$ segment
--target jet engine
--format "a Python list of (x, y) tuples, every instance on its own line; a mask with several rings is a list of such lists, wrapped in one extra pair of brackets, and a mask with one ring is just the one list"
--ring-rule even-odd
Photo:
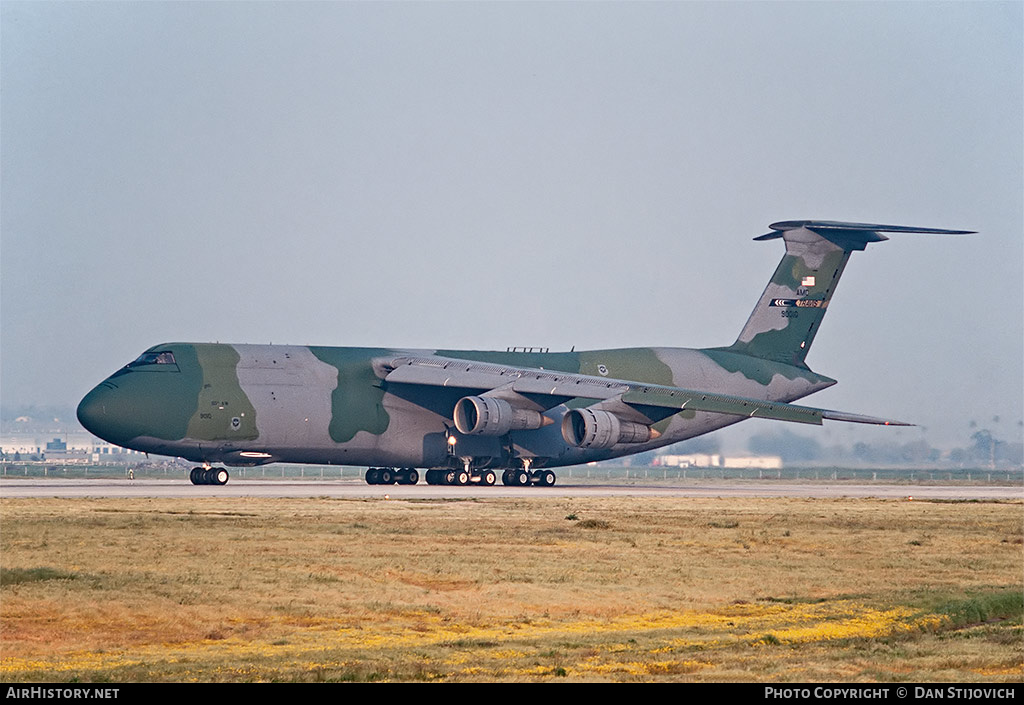
[(469, 435), (485, 435), (492, 436), (503, 435), (513, 430), (534, 430), (552, 422), (537, 411), (515, 408), (506, 400), (490, 397), (470, 396), (459, 399), (454, 408), (454, 423), (459, 432)]
[(610, 412), (597, 409), (583, 408), (570, 410), (564, 415), (562, 423), (562, 435), (566, 442), (575, 447), (591, 449), (606, 449), (620, 443), (644, 443), (660, 435), (648, 426), (624, 420)]

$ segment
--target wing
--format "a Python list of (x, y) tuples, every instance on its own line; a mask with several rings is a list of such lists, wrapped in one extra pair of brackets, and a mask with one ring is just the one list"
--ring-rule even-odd
[(377, 361), (378, 374), (386, 383), (449, 388), (479, 393), (481, 397), (510, 402), (513, 407), (530, 412), (542, 412), (573, 399), (592, 400), (590, 408), (611, 413), (628, 423), (648, 425), (685, 410), (689, 410), (819, 425), (826, 419), (864, 424), (910, 426), (914, 425), (898, 421), (785, 403), (654, 384), (538, 369), (517, 367), (452, 358), (409, 356)]

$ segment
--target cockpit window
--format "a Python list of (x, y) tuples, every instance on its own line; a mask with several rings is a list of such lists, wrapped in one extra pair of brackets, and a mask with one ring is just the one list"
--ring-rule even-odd
[(169, 351), (164, 351), (160, 352), (146, 352), (141, 355), (135, 360), (126, 366), (132, 368), (150, 365), (176, 365), (175, 359), (173, 353)]

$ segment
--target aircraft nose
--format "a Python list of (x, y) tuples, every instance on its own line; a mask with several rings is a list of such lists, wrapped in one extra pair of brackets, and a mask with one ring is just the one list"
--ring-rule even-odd
[(106, 415), (106, 408), (101, 387), (97, 387), (88, 393), (79, 404), (77, 410), (77, 416), (79, 421), (84, 428), (95, 435), (100, 436), (99, 431), (103, 428)]
[(95, 436), (116, 444), (124, 440), (124, 427), (127, 421), (121, 404), (117, 398), (116, 390), (112, 388), (106, 383), (101, 383), (84, 397), (77, 408), (77, 416), (82, 426)]

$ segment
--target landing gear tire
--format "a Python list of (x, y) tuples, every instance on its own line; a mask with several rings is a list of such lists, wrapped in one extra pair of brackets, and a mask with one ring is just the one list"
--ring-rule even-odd
[(457, 484), (457, 473), (454, 471), (447, 471), (444, 476), (444, 484), (449, 485), (453, 485)]
[(413, 485), (418, 484), (419, 479), (419, 475), (418, 471), (414, 468), (409, 468), (406, 473), (403, 474), (403, 480), (400, 484)]
[[(366, 471), (365, 478), (366, 484), (375, 485), (388, 485), (402, 482), (403, 473), (397, 472), (391, 468), (370, 468)], [(418, 473), (416, 477), (418, 481)]]
[(221, 486), (226, 485), (230, 477), (228, 471), (224, 468), (210, 468), (194, 467), (190, 473), (190, 481), (195, 485), (217, 485)]
[(544, 470), (538, 473), (537, 481), (540, 486), (547, 487), (551, 487), (555, 485), (556, 477), (552, 471), (548, 470)]
[(503, 472), (502, 479), (503, 484), (507, 486), (512, 486), (523, 487), (528, 486), (531, 482), (532, 478), (530, 473), (522, 469), (510, 469)]
[(456, 472), (455, 483), (460, 486), (466, 486), (470, 481), (470, 474), (464, 470)]
[(491, 486), (495, 485), (496, 479), (496, 474), (490, 470), (485, 470), (480, 476), (480, 483), (484, 485)]

